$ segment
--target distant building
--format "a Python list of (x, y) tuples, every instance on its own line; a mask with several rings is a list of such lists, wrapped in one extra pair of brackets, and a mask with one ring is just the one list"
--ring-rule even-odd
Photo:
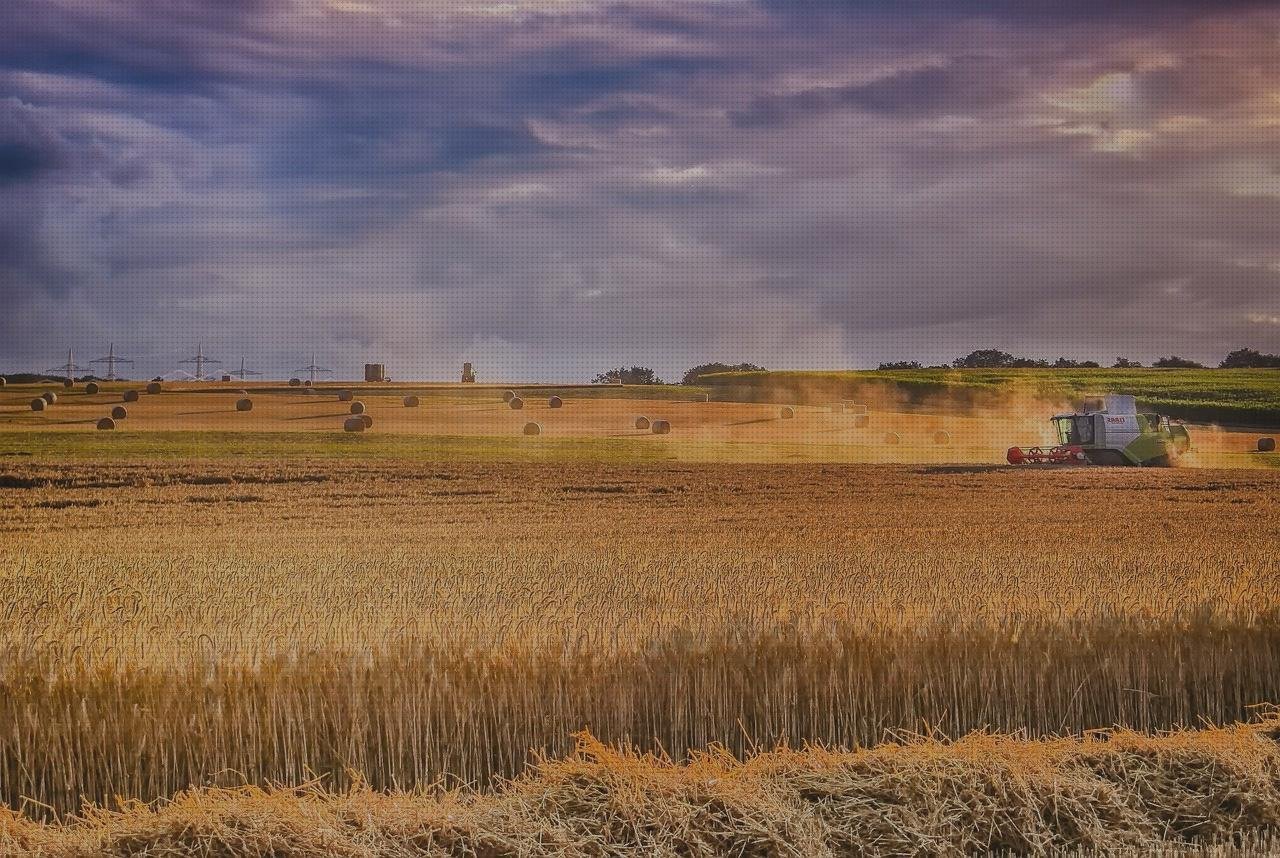
[(463, 365), (461, 379), (462, 383), (475, 383), (476, 379), (472, 363), (466, 361)]
[(364, 373), (365, 382), (383, 382), (387, 381), (385, 364), (365, 364)]

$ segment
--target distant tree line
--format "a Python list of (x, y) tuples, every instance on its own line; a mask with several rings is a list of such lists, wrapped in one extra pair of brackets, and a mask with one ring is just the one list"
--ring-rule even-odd
[[(902, 361), (879, 364), (879, 370), (907, 370), (956, 368), (975, 369), (1051, 368), (1058, 369), (1100, 368), (1100, 363), (1093, 361), (1078, 361), (1062, 357), (1052, 360), (1021, 357), (996, 349), (981, 349), (956, 359), (949, 364), (926, 367), (918, 361)], [(1246, 348), (1231, 352), (1218, 366), (1225, 369), (1244, 368), (1280, 368), (1280, 356), (1262, 353)], [(1151, 365), (1157, 368), (1186, 368), (1199, 369), (1206, 368), (1201, 363), (1174, 355), (1160, 358)], [(1117, 357), (1111, 368), (1125, 369), (1142, 368), (1143, 363), (1124, 357)]]
[[(640, 366), (614, 368), (599, 374), (592, 380), (592, 384), (662, 385), (666, 383), (651, 368)], [(743, 372), (764, 371), (763, 367), (749, 363), (729, 364), (714, 362), (698, 365), (688, 370), (683, 376), (681, 383), (687, 385), (697, 384), (703, 376), (725, 372)]]
[[(1102, 368), (1097, 361), (1079, 361), (1062, 357), (1052, 360), (1020, 357), (998, 349), (981, 349), (943, 365), (926, 366), (918, 361), (901, 361), (881, 363), (877, 369), (888, 371), (961, 368), (966, 369), (1014, 369), (1018, 368), (1079, 369)], [(596, 376), (591, 382), (597, 384), (658, 385), (666, 384), (653, 369), (641, 366), (613, 368)], [(1250, 368), (1280, 368), (1280, 355), (1261, 353), (1252, 349), (1245, 348), (1232, 351), (1218, 366), (1225, 369)], [(718, 373), (737, 372), (763, 372), (766, 368), (750, 363), (727, 364), (720, 361), (698, 365), (685, 372), (680, 383), (686, 385), (696, 385), (706, 376)], [(1151, 365), (1156, 368), (1179, 368), (1204, 369), (1204, 364), (1174, 355), (1160, 358)], [(1110, 368), (1123, 369), (1143, 368), (1144, 364), (1126, 357), (1118, 357)]]

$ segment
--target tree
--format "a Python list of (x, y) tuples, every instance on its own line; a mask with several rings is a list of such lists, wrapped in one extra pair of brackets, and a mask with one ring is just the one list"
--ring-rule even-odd
[(657, 377), (655, 371), (647, 367), (633, 366), (629, 368), (621, 367), (609, 370), (595, 377), (591, 383), (595, 384), (659, 385), (664, 384), (663, 380)]
[(1204, 369), (1203, 365), (1193, 360), (1181, 358), (1177, 356), (1171, 356), (1169, 357), (1162, 357), (1155, 362), (1153, 366), (1159, 368), (1175, 368)]
[(955, 368), (1006, 368), (1013, 367), (1016, 361), (1013, 355), (996, 349), (975, 350), (963, 358), (959, 358), (952, 362)]
[(1220, 367), (1225, 369), (1242, 368), (1280, 368), (1280, 355), (1264, 354), (1250, 348), (1243, 348), (1232, 352), (1220, 363)]
[(1117, 357), (1115, 365), (1114, 363), (1113, 368), (1123, 369), (1142, 368), (1143, 364), (1139, 362), (1133, 361), (1125, 357)]
[(742, 363), (731, 365), (717, 362), (713, 362), (696, 366), (687, 371), (684, 375), (681, 383), (685, 385), (697, 384), (702, 376), (716, 373), (729, 372), (760, 372), (765, 371), (763, 367), (748, 363)]
[(877, 369), (884, 371), (901, 370), (918, 370), (923, 368), (919, 361), (897, 361), (899, 362), (881, 363)]
[(1078, 361), (1060, 356), (1053, 364), (1053, 368), (1062, 369), (1087, 368), (1098, 368), (1101, 366), (1095, 361)]

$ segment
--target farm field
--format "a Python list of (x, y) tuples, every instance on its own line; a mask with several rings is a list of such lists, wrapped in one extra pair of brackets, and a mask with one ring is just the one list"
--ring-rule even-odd
[[(1003, 463), (1008, 447), (1054, 443), (1049, 417), (1068, 406), (1064, 402), (1015, 395), (962, 411), (874, 400), (865, 426), (851, 413), (833, 412), (833, 403), (791, 405), (795, 417), (783, 420), (779, 403), (694, 400), (699, 393), (672, 387), (618, 389), (605, 387), (524, 389), (524, 408), (513, 411), (502, 399), (503, 387), (346, 385), (374, 421), (370, 433), (352, 437), (342, 431), (352, 403), (338, 400), (339, 385), (318, 386), (315, 393), (280, 386), (170, 385), (154, 396), (143, 393), (137, 402), (121, 402), (126, 385), (107, 386), (95, 396), (50, 385), (12, 385), (0, 391), (0, 451), (104, 460), (138, 457), (226, 457), (230, 455), (413, 458), (629, 460), (862, 462), (867, 463)], [(1256, 453), (1256, 439), (1269, 430), (1194, 424), (1194, 452), (1183, 461), (1187, 466), (1245, 468), (1280, 465), (1280, 455)], [(112, 433), (93, 432), (96, 421), (121, 404), (129, 414)], [(634, 426), (637, 416), (670, 421), (672, 433), (660, 436)], [(31, 412), (29, 401), (50, 389), (60, 394), (57, 404), (42, 412)], [(531, 421), (540, 425), (538, 437), (522, 437), (523, 427)], [(253, 410), (238, 413), (234, 403), (248, 394)], [(419, 396), (420, 407), (404, 408), (404, 395)], [(550, 395), (562, 396), (563, 408), (547, 407)]]
[[(1275, 819), (1275, 745), (1266, 704), (1280, 700), (1280, 568), (1272, 537), (1280, 524), (1280, 473), (1270, 469), (1017, 470), (976, 464), (744, 463), (650, 460), (465, 461), (307, 456), (63, 461), (41, 454), (0, 458), (0, 724), (0, 799), (20, 814), (0, 823), (0, 850), (42, 847), (49, 854), (219, 854), (225, 843), (266, 854), (607, 854), (628, 849), (669, 854), (810, 854), (925, 852), (942, 842), (998, 848), (1193, 845), (1245, 831), (1262, 852)], [(1118, 726), (1149, 733), (1236, 721), (1257, 725), (1174, 737), (1033, 741)], [(87, 802), (162, 801), (191, 786), (212, 789), (179, 801), (47, 826)], [(957, 737), (988, 729), (1015, 737), (889, 746), (848, 756), (804, 747), (868, 748), (917, 734)], [(886, 790), (900, 797), (894, 822), (859, 808)], [(245, 785), (304, 785), (301, 792), (215, 791)]]
[(1146, 369), (931, 369), (835, 371), (791, 371), (728, 373), (704, 376), (702, 381), (717, 394), (743, 400), (771, 401), (776, 398), (861, 396), (876, 402), (930, 402), (956, 410), (987, 407), (1013, 396), (1032, 401), (1063, 402), (1119, 391), (1137, 396), (1144, 406), (1179, 419), (1208, 424), (1274, 426), (1280, 423), (1280, 371), (1273, 369)]

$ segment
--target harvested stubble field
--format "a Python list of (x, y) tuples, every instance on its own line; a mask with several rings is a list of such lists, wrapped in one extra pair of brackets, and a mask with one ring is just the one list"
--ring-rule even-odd
[[(636, 848), (652, 854), (836, 854), (1165, 845), (1277, 825), (1280, 770), (1273, 724), (1159, 740), (1095, 738), (1084, 744), (979, 739), (846, 756), (813, 750), (763, 754), (743, 767), (716, 756), (683, 768), (609, 753), (588, 740), (585, 758), (544, 764), (514, 786), (490, 790), (541, 755), (554, 762), (573, 750), (575, 732), (677, 757), (718, 744), (739, 758), (786, 743), (869, 747), (908, 730), (959, 736), (980, 729), (1049, 737), (1120, 725), (1144, 732), (1253, 719), (1280, 696), (1280, 563), (1273, 540), (1280, 523), (1280, 475), (1272, 471), (1017, 471), (965, 466), (364, 462), (291, 460), (276, 462), (7, 464), (0, 473), (0, 799), (23, 813), (6, 824), (11, 852), (43, 842), (51, 853), (226, 854), (237, 839), (250, 854), (607, 854)], [(247, 784), (319, 784), (300, 793), (202, 792), (154, 812), (138, 808), (64, 827), (32, 823), (116, 797), (154, 801), (190, 788)], [(475, 787), (480, 793), (379, 794), (434, 785)]]

